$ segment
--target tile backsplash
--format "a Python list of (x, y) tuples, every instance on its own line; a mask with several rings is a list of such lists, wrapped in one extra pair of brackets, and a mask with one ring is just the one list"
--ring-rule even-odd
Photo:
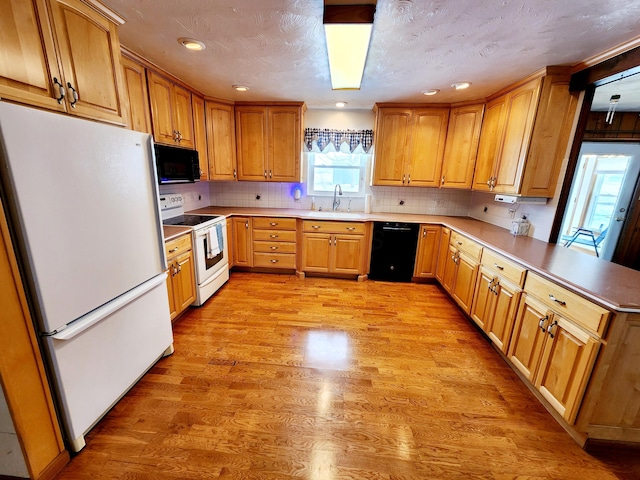
[[(469, 214), (471, 191), (451, 190), (432, 188), (369, 187), (366, 192), (372, 195), (371, 212), (408, 213), (416, 213), (440, 215), (465, 216)], [(257, 182), (210, 182), (209, 187), (209, 198), (211, 205), (263, 208), (278, 208), (311, 210), (312, 198), (306, 195), (304, 184), (292, 183)], [(365, 197), (350, 197), (346, 194), (338, 198), (341, 202), (338, 211), (347, 211), (348, 207), (353, 212), (363, 212), (365, 208)], [(315, 196), (315, 209), (332, 210), (333, 196)], [(299, 200), (294, 199), (294, 190), (297, 186), (303, 192)]]

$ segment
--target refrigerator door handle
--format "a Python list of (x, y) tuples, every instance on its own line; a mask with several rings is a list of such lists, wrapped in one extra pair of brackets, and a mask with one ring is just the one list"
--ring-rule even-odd
[(70, 340), (97, 323), (103, 320), (114, 313), (159, 285), (166, 282), (167, 273), (162, 273), (109, 302), (108, 303), (77, 319), (69, 326), (59, 331), (52, 334), (43, 334), (57, 340)]

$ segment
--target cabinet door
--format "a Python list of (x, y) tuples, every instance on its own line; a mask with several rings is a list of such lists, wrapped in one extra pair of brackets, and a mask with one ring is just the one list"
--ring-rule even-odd
[(267, 171), (268, 167), (267, 154), (268, 149), (267, 142), (267, 133), (266, 126), (267, 122), (266, 113), (266, 107), (260, 107), (238, 106), (235, 111), (236, 123), (237, 156), (238, 172), (238, 180), (255, 181), (267, 181)]
[(333, 237), (328, 234), (304, 233), (303, 238), (302, 265), (302, 270), (309, 272), (329, 273), (330, 269), (330, 257), (333, 247), (332, 245)]
[(374, 165), (373, 185), (403, 185), (403, 178), (406, 183), (406, 174), (404, 166), (410, 152), (412, 122), (413, 110), (400, 108), (378, 108), (376, 123), (376, 149)]
[(499, 152), (503, 134), (506, 108), (506, 98), (503, 96), (492, 101), (487, 104), (482, 124), (482, 128), (479, 143), (472, 188), (481, 191), (492, 191), (495, 166)]
[(176, 145), (175, 138), (175, 130), (173, 124), (172, 85), (170, 81), (158, 75), (152, 71), (147, 71), (152, 123), (153, 129), (154, 142), (171, 145)]
[(441, 282), (442, 286), (447, 292), (452, 293), (454, 283), (458, 267), (457, 260), (458, 256), (458, 252), (456, 248), (448, 244), (447, 254), (444, 260), (444, 267), (443, 278)]
[(175, 264), (178, 271), (174, 278), (174, 291), (176, 294), (176, 308), (179, 313), (185, 310), (195, 299), (195, 271), (192, 252), (191, 250), (178, 256), (175, 260)]
[(494, 285), (493, 292), (494, 297), (492, 311), (487, 323), (484, 329), (488, 336), (501, 351), (506, 354), (510, 341), (520, 296), (521, 290), (500, 277)]
[(415, 269), (414, 270), (414, 276), (421, 278), (434, 278), (436, 275), (436, 268), (438, 256), (438, 249), (440, 237), (440, 232), (441, 228), (439, 226), (421, 225), (420, 235), (418, 244)]
[(522, 294), (508, 351), (508, 357), (512, 363), (527, 379), (533, 383), (541, 357), (543, 345), (546, 335), (546, 329), (553, 320), (553, 314), (541, 303), (526, 294)]
[(59, 82), (63, 82), (59, 71), (53, 37), (48, 18), (47, 7), (44, 0), (3, 0), (0, 4), (0, 16), (2, 20), (0, 32), (0, 97), (6, 99), (54, 110), (66, 111), (66, 102), (58, 103), (56, 99), (60, 93), (54, 85), (54, 78)]
[(559, 315), (555, 315), (552, 322), (547, 328), (547, 337), (540, 362), (540, 368), (536, 376), (535, 385), (541, 393), (560, 414), (570, 423), (574, 421), (596, 358), (597, 352), (600, 344), (584, 331)]
[(335, 273), (352, 274), (363, 274), (361, 266), (364, 249), (364, 237), (359, 235), (343, 235), (337, 234), (333, 236), (333, 250), (331, 256), (332, 260), (330, 268), (331, 272)]
[(539, 95), (541, 80), (537, 79), (507, 94), (506, 113), (503, 138), (495, 174), (494, 191), (501, 193), (518, 193), (522, 177), (522, 172), (528, 151)]
[(151, 134), (152, 132), (145, 68), (136, 62), (122, 55), (121, 59), (126, 97), (128, 100), (128, 114), (127, 119), (130, 129), (137, 131)]
[(435, 276), (438, 281), (444, 286), (444, 278), (445, 268), (447, 264), (447, 260), (449, 257), (449, 250), (450, 232), (451, 234), (450, 228), (442, 227), (440, 237), (438, 251), (438, 257)]
[(300, 182), (300, 160), (302, 145), (302, 137), (300, 111), (300, 107), (282, 106), (268, 107), (268, 176), (270, 181), (287, 182)]
[(471, 188), (474, 172), (484, 109), (484, 104), (452, 108), (449, 120), (446, 144), (444, 155), (441, 184), (442, 187), (467, 189)]
[(174, 271), (173, 262), (169, 262), (170, 264), (169, 269), (165, 272), (167, 275), (166, 283), (169, 303), (170, 315), (171, 320), (175, 319), (178, 313), (176, 307), (175, 295), (174, 286), (174, 277), (173, 273)]
[(207, 101), (206, 106), (207, 139), (208, 147), (209, 175), (209, 180), (236, 180), (237, 176), (236, 167), (236, 148), (235, 131), (234, 110), (232, 105)]
[(477, 278), (475, 289), (475, 296), (470, 313), (472, 319), (482, 330), (487, 331), (487, 326), (489, 325), (494, 314), (495, 306), (495, 294), (493, 287), (497, 280), (494, 274), (482, 267)]
[(227, 237), (228, 262), (229, 264), (228, 268), (231, 269), (235, 265), (234, 263), (235, 259), (234, 246), (233, 238), (234, 240), (233, 225), (232, 219), (227, 219), (226, 225)]
[[(116, 25), (79, 0), (50, 0), (54, 30), (60, 55), (60, 60), (67, 89), (67, 99), (72, 107), (69, 111), (77, 115), (93, 119), (106, 121), (122, 125), (126, 124), (123, 108), (123, 86), (120, 62), (120, 45)], [(78, 97), (77, 101), (73, 104), (73, 93), (74, 89)]]
[(177, 85), (172, 85), (173, 95), (172, 99), (173, 103), (173, 122), (175, 130), (178, 132), (178, 146), (195, 149), (194, 131), (191, 92), (184, 88)]
[(478, 263), (469, 257), (466, 256), (463, 252), (459, 252), (458, 259), (457, 272), (454, 280), (453, 287), (451, 292), (452, 296), (466, 313), (469, 313), (471, 308), (478, 270)]
[(437, 187), (440, 182), (449, 115), (449, 108), (415, 109), (413, 116), (413, 123), (411, 139), (411, 151), (406, 172), (406, 185), (426, 187)]
[(232, 217), (233, 231), (233, 264), (236, 266), (252, 266), (253, 257), (252, 248), (251, 222), (248, 217)]
[(198, 152), (200, 171), (200, 180), (208, 180), (208, 174), (209, 170), (208, 163), (207, 137), (205, 119), (205, 103), (203, 98), (196, 95), (192, 95), (192, 103), (195, 143), (195, 148)]

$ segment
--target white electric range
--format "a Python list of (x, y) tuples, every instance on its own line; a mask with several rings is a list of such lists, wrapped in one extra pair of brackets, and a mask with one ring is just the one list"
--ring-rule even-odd
[(184, 197), (180, 194), (160, 194), (160, 202), (163, 225), (184, 226), (189, 227), (192, 231), (192, 239), (196, 277), (196, 299), (192, 305), (201, 306), (229, 279), (228, 252), (226, 221), (225, 217), (212, 215), (196, 215), (184, 213)]

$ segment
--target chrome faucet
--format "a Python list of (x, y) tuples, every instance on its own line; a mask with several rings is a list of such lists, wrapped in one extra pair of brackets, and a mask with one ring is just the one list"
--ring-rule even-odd
[(335, 195), (337, 194), (341, 196), (343, 193), (340, 184), (336, 184), (334, 188), (333, 207), (333, 211), (336, 211), (337, 209), (340, 205), (340, 199)]

